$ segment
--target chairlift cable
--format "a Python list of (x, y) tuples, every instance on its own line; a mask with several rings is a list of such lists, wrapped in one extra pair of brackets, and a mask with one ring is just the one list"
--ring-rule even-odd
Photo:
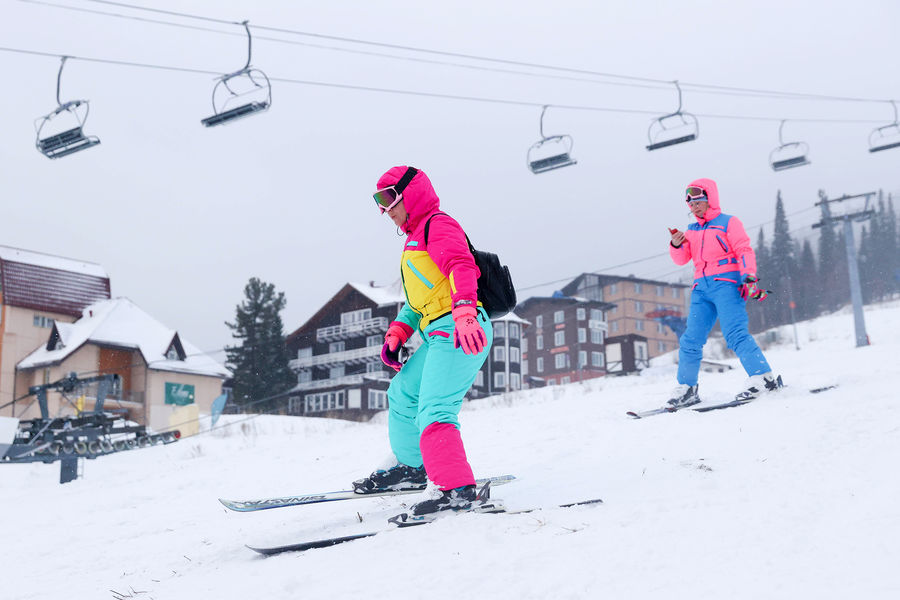
[[(275, 32), (385, 48), (460, 58), (502, 64), (611, 78), (634, 82), (658, 84), (662, 88), (671, 84), (671, 80), (603, 72), (499, 58), (380, 42), (269, 26), (255, 25), (257, 29)], [(708, 90), (720, 93), (732, 93), (762, 95), (771, 95), (785, 99), (823, 100), (872, 103), (886, 101), (881, 99), (781, 91), (687, 82), (681, 82), (682, 85), (701, 90)], [(147, 7), (111, 0), (84, 0), (82, 1), (162, 14), (224, 24), (234, 24), (237, 22), (194, 14)]]

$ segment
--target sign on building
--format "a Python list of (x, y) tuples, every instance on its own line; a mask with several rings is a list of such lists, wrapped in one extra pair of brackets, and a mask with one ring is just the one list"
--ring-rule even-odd
[(165, 382), (165, 404), (171, 404), (179, 406), (183, 406), (193, 404), (195, 400), (195, 390), (194, 385), (174, 383)]

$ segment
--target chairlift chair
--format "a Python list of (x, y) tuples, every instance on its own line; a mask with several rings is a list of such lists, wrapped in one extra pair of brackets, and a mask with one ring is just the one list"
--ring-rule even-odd
[(782, 132), (785, 121), (782, 119), (779, 129), (779, 146), (772, 151), (769, 156), (769, 160), (771, 167), (775, 172), (811, 164), (807, 157), (809, 150), (808, 144), (804, 142), (795, 142), (783, 143)]
[(245, 66), (241, 69), (232, 73), (221, 76), (214, 87), (212, 95), (213, 115), (200, 121), (206, 128), (232, 122), (238, 119), (268, 110), (271, 105), (271, 83), (264, 72), (250, 66), (252, 54), (252, 39), (247, 20), (243, 24), (248, 36), (248, 57)]
[(75, 100), (64, 103), (60, 102), (60, 86), (61, 76), (67, 57), (63, 56), (58, 74), (56, 98), (58, 105), (56, 109), (47, 115), (35, 120), (36, 137), (36, 148), (43, 154), (51, 159), (60, 158), (99, 144), (100, 140), (95, 136), (86, 136), (83, 131), (83, 127), (89, 112), (89, 102), (85, 100)]
[(576, 164), (576, 160), (570, 156), (574, 142), (570, 135), (560, 135), (546, 136), (543, 131), (543, 118), (548, 106), (544, 106), (541, 114), (540, 127), (541, 139), (530, 147), (527, 153), (527, 163), (530, 170), (536, 175), (548, 171)]
[(869, 136), (869, 152), (871, 153), (900, 147), (900, 122), (898, 122), (898, 111), (896, 101), (890, 100), (894, 110), (894, 122), (875, 129)]
[(697, 118), (693, 114), (682, 111), (682, 93), (678, 81), (674, 81), (678, 94), (678, 108), (675, 112), (659, 117), (652, 122), (648, 130), (648, 137), (649, 143), (646, 147), (647, 151), (651, 151), (691, 141), (696, 140), (699, 136), (699, 124)]

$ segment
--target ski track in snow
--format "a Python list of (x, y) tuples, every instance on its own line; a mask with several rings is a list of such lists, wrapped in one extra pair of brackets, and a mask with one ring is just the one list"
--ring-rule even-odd
[[(768, 359), (790, 387), (748, 405), (704, 414), (687, 411), (632, 421), (624, 412), (659, 407), (673, 386), (675, 366), (661, 363), (639, 376), (603, 379), (468, 402), (460, 418), (469, 458), (479, 476), (513, 473), (521, 480), (493, 490), (512, 510), (601, 497), (605, 504), (514, 515), (457, 515), (423, 527), (395, 531), (334, 547), (262, 559), (243, 544), (274, 545), (377, 529), (417, 496), (332, 503), (243, 514), (225, 510), (216, 498), (241, 499), (348, 488), (350, 481), (369, 472), (388, 452), (385, 415), (363, 424), (312, 418), (261, 417), (167, 446), (107, 456), (84, 463), (84, 478), (59, 486), (59, 464), (0, 465), (3, 597), (11, 600), (132, 597), (143, 600), (360, 597), (378, 593), (383, 585), (407, 598), (457, 598), (461, 592), (496, 598), (867, 598), (900, 598), (900, 483), (895, 462), (900, 453), (900, 302), (865, 308), (871, 347), (854, 348), (852, 316), (845, 312), (800, 324), (800, 351), (795, 350), (790, 328), (781, 328), (789, 342), (766, 350)], [(700, 395), (709, 402), (729, 399), (746, 379), (740, 368), (721, 374), (701, 373)], [(834, 384), (839, 388), (809, 395), (807, 389)]]

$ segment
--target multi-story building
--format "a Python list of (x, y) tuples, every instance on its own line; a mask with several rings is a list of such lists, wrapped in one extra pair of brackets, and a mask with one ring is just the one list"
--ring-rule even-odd
[(104, 269), (97, 264), (4, 246), (0, 246), (0, 294), (2, 298), (0, 309), (0, 407), (0, 415), (21, 417), (15, 410), (23, 408), (14, 404), (16, 364), (34, 350), (46, 342), (54, 323), (71, 323), (82, 316), (83, 309), (94, 302), (110, 298), (110, 280)]
[(522, 343), (523, 364), (522, 370), (525, 381), (531, 386), (563, 384), (605, 375), (604, 343), (608, 328), (605, 314), (615, 306), (601, 301), (559, 296), (549, 297), (532, 297), (520, 303), (515, 312), (532, 324), (526, 328)]
[[(125, 297), (96, 302), (86, 307), (80, 319), (72, 323), (56, 322), (45, 332), (44, 343), (17, 364), (15, 393), (22, 397), (32, 386), (61, 380), (69, 374), (118, 374), (117, 384), (106, 400), (106, 409), (115, 411), (128, 419), (158, 430), (179, 429), (184, 436), (198, 432), (200, 415), (210, 415), (213, 401), (222, 394), (222, 383), (230, 375), (227, 369), (200, 351), (177, 332), (156, 320)], [(65, 399), (60, 392), (50, 392), (47, 397), (49, 411), (52, 416), (74, 414), (73, 398)], [(96, 385), (80, 392), (84, 410), (93, 410), (96, 397)], [(19, 418), (39, 417), (38, 407), (30, 400), (16, 412)]]
[(565, 295), (616, 304), (607, 313), (610, 337), (634, 334), (647, 338), (649, 354), (651, 358), (678, 349), (678, 338), (673, 331), (654, 315), (687, 315), (689, 302), (689, 285), (624, 276), (583, 273), (560, 290)]
[(519, 317), (513, 312), (497, 319), (492, 319), (493, 331), (493, 342), (489, 355), (477, 376), (470, 395), (476, 397), (503, 393), (523, 389), (522, 374), (523, 364), (522, 355), (523, 333), (529, 322)]
[[(377, 287), (372, 284), (348, 283), (305, 323), (287, 337), (286, 345), (294, 357), (290, 362), (290, 367), (297, 375), (297, 383), (287, 394), (287, 414), (337, 417), (355, 420), (365, 420), (388, 406), (387, 390), (392, 372), (382, 362), (380, 357), (386, 331), (406, 299), (398, 284), (387, 287)], [(414, 335), (409, 345), (414, 346), (419, 338)]]

